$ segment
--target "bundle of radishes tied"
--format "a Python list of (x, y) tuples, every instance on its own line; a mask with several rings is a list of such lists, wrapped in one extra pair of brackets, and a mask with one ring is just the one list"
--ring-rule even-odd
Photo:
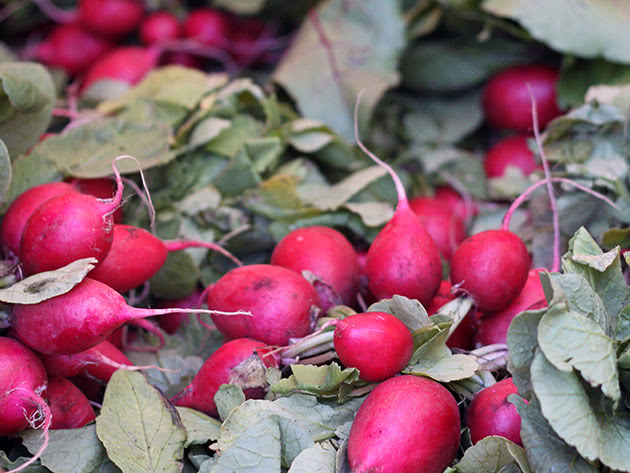
[[(560, 0), (539, 8), (513, 0), (487, 0), (478, 6), (462, 2), (396, 2), (327, 0), (289, 9), (267, 2), (140, 2), (136, 0), (37, 1), (11, 4), (0, 10), (10, 48), (0, 54), (0, 192), (4, 202), (0, 224), (0, 472), (421, 473), (629, 472), (630, 468), (630, 291), (628, 284), (630, 167), (627, 154), (628, 54), (618, 16), (587, 2), (566, 30), (546, 28), (548, 18), (564, 17)], [(26, 44), (10, 31), (33, 31)], [(71, 51), (79, 42), (86, 48), (80, 56)], [(587, 44), (600, 44), (597, 59)], [(41, 60), (48, 68), (16, 57)]]

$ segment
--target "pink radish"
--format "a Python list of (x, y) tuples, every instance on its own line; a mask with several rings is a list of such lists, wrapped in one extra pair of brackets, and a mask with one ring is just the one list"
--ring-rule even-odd
[(344, 366), (357, 368), (360, 372), (361, 379), (371, 382), (382, 381), (392, 377), (406, 367), (413, 353), (413, 339), (410, 331), (399, 319), (389, 313), (379, 312), (366, 312), (349, 316), (342, 320), (336, 320), (334, 334), (334, 345), (336, 353)]
[[(110, 199), (115, 195), (116, 189), (116, 185), (115, 181), (109, 178), (94, 178), (90, 179), (84, 178), (77, 178), (67, 181), (82, 193), (92, 195), (101, 199)], [(121, 223), (123, 215), (122, 208), (121, 206), (113, 213), (113, 219), (115, 224)]]
[[(358, 288), (359, 268), (355, 250), (343, 234), (331, 228), (318, 226), (296, 229), (282, 239), (275, 247), (271, 257), (271, 264), (284, 267), (300, 273), (305, 270), (310, 271), (332, 287), (342, 299), (343, 303), (347, 305), (352, 305), (355, 299)], [(320, 305), (324, 311), (328, 309), (331, 305), (320, 297)]]
[(373, 241), (368, 251), (366, 270), (370, 291), (378, 299), (389, 298), (396, 294), (418, 300), (424, 304), (429, 304), (439, 289), (442, 271), (439, 251), (432, 239), (409, 206), (404, 187), (399, 178), (390, 166), (382, 161), (367, 149), (360, 140), (358, 130), (358, 110), (362, 91), (360, 91), (355, 107), (355, 138), (359, 147), (374, 161), (388, 171), (394, 181), (398, 196), (398, 203), (394, 216)]
[(92, 31), (104, 37), (118, 37), (130, 33), (137, 27), (143, 16), (144, 12), (143, 3), (139, 0), (80, 0), (78, 8), (78, 19), (81, 24)]
[(142, 42), (146, 45), (153, 45), (167, 40), (178, 39), (181, 35), (182, 29), (179, 20), (172, 13), (165, 11), (159, 11), (149, 15), (143, 19), (139, 29), (139, 35)]
[(478, 210), (474, 202), (468, 202), (456, 191), (452, 188), (447, 186), (440, 186), (435, 189), (434, 198), (448, 208), (463, 221), (467, 221), (471, 217), (477, 214)]
[[(169, 251), (176, 251), (192, 247), (204, 247), (219, 252), (232, 260), (240, 266), (241, 262), (217, 244), (195, 241), (177, 240), (164, 242), (142, 228), (122, 224), (113, 226), (113, 242), (108, 254), (95, 269), (90, 272), (90, 278), (97, 280), (106, 284), (119, 292), (126, 292), (140, 285), (155, 275), (163, 265)], [(129, 257), (134, 254), (134, 258)]]
[(523, 135), (518, 135), (505, 138), (494, 145), (488, 150), (484, 162), (484, 167), (487, 177), (494, 178), (502, 177), (505, 173), (509, 165), (519, 169), (526, 176), (530, 175), (538, 166), (534, 155), (527, 145), (527, 136)]
[(269, 350), (264, 343), (248, 338), (239, 338), (226, 343), (213, 353), (205, 362), (190, 385), (172, 399), (174, 405), (192, 408), (206, 413), (217, 418), (218, 413), (214, 400), (214, 396), (222, 384), (239, 384), (244, 390), (246, 397), (250, 399), (263, 398), (264, 390), (259, 386), (251, 386), (243, 385), (241, 380), (247, 376), (246, 372), (238, 373), (236, 368), (255, 354), (259, 356), (266, 367), (278, 367), (278, 360), (272, 355), (264, 356)]
[(52, 415), (52, 421), (51, 430), (66, 429), (73, 429), (82, 427), (88, 423), (95, 420), (95, 416), (94, 411), (87, 397), (70, 381), (61, 377), (51, 377), (48, 382), (46, 396)]
[(478, 392), (474, 397), (466, 412), (466, 423), (470, 431), (473, 444), (488, 436), (496, 435), (504, 437), (522, 446), (520, 431), (521, 419), (515, 406), (506, 399), (511, 394), (517, 393), (518, 391), (511, 378), (507, 378)]
[[(473, 345), (473, 338), (477, 330), (476, 321), (473, 313), (469, 312), (450, 336), (445, 344), (451, 348), (457, 348), (465, 350), (470, 350)], [(430, 305), (426, 308), (429, 316), (436, 314), (442, 306), (453, 300), (455, 296), (452, 292), (452, 287), (449, 281), (442, 281), (438, 293), (433, 300)]]
[(18, 196), (10, 205), (2, 220), (2, 224), (0, 228), (0, 243), (18, 256), (20, 247), (20, 241), (27, 221), (36, 209), (49, 199), (67, 193), (77, 193), (77, 190), (69, 184), (62, 182), (53, 182), (40, 185), (27, 190)]
[(427, 378), (404, 375), (388, 379), (379, 385), (372, 391), (359, 409), (352, 425), (347, 446), (347, 457), (353, 473), (441, 473), (453, 460), (457, 453), (460, 439), (460, 418), (458, 406), (452, 395), (440, 384)]
[(36, 428), (41, 427), (44, 441), (32, 459), (8, 473), (14, 473), (25, 469), (39, 458), (48, 445), (49, 436), (48, 432), (52, 418), (49, 407), (42, 397), (47, 385), (47, 378), (45, 370), (41, 362), (33, 352), (16, 340), (4, 337), (0, 337), (0, 393), (0, 436), (16, 435), (30, 426)]
[(190, 12), (183, 23), (183, 37), (194, 39), (207, 46), (211, 46), (220, 48), (226, 46), (229, 29), (229, 21), (225, 14), (220, 11), (209, 8), (200, 8)]
[(288, 344), (290, 338), (300, 338), (312, 332), (314, 324), (313, 316), (318, 311), (313, 311), (319, 299), (314, 288), (300, 275), (286, 268), (270, 265), (248, 265), (231, 270), (216, 282), (208, 291), (207, 302), (208, 308), (223, 311), (246, 310), (252, 313), (254, 317), (234, 316), (229, 318), (216, 316), (212, 317), (217, 329), (229, 339), (248, 337), (254, 338), (268, 344), (284, 346)]
[[(16, 336), (29, 347), (46, 354), (73, 354), (89, 349), (106, 339), (113, 331), (131, 320), (169, 313), (185, 312), (190, 313), (204, 313), (217, 314), (219, 311), (195, 309), (149, 309), (130, 307), (119, 293), (100, 282), (86, 278), (69, 292), (33, 305), (14, 304), (13, 309), (12, 329)], [(227, 313), (219, 312), (224, 315), (234, 315), (245, 318), (248, 313), (241, 311)]]
[(409, 205), (412, 211), (416, 214), (438, 248), (442, 256), (445, 260), (450, 261), (454, 252), (462, 241), (466, 238), (466, 229), (463, 221), (456, 215), (445, 210), (444, 204), (435, 198), (427, 197), (417, 197), (409, 201)]

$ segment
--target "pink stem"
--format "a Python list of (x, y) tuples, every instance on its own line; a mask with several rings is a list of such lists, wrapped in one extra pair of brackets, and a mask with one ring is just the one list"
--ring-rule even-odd
[(359, 136), (358, 121), (358, 114), (360, 102), (365, 89), (362, 89), (358, 94), (354, 112), (354, 130), (355, 138), (360, 149), (379, 165), (385, 169), (389, 173), (393, 180), (396, 188), (398, 199), (397, 211), (404, 209), (408, 209), (408, 202), (405, 190), (402, 182), (391, 166), (383, 161), (370, 151), (367, 148), (361, 141)]
[[(16, 473), (27, 468), (40, 458), (47, 447), (49, 442), (49, 431), (52, 419), (52, 414), (48, 405), (42, 397), (31, 391), (19, 387), (14, 390), (19, 392), (26, 398), (35, 404), (39, 412), (43, 413), (44, 420), (40, 427), (42, 428), (42, 436), (44, 440), (41, 446), (32, 458), (20, 466), (6, 473)], [(33, 425), (34, 429), (39, 427)]]
[(76, 21), (78, 17), (77, 11), (66, 11), (59, 8), (55, 5), (49, 0), (32, 0), (33, 3), (37, 5), (44, 14), (49, 18), (57, 23), (63, 24), (67, 24), (72, 23)]
[(68, 110), (60, 108), (57, 108), (53, 109), (52, 114), (54, 116), (64, 117), (73, 120), (78, 119), (79, 115), (76, 111)]
[(545, 155), (543, 145), (540, 134), (536, 100), (530, 85), (528, 84), (532, 105), (532, 114), (534, 133), (536, 143), (541, 159), (546, 179), (548, 180), (547, 187), (553, 218), (554, 233), (553, 256), (553, 260), (551, 272), (558, 272), (560, 269), (560, 237), (559, 216), (556, 199), (553, 190), (553, 186), (550, 178), (551, 176), (548, 162)]
[(155, 336), (159, 339), (159, 343), (157, 347), (151, 347), (147, 348), (130, 345), (127, 348), (127, 350), (135, 351), (152, 352), (156, 352), (163, 348), (165, 344), (165, 338), (160, 328), (156, 326), (152, 323), (145, 319), (135, 319), (129, 322), (130, 324), (145, 330)]
[(120, 315), (121, 319), (130, 321), (132, 320), (160, 315), (175, 313), (182, 313), (203, 314), (227, 316), (253, 316), (252, 312), (240, 310), (233, 312), (228, 312), (215, 310), (203, 309), (175, 308), (153, 309), (139, 308), (128, 306), (126, 306), (123, 313)]
[[(135, 371), (152, 369), (156, 369), (160, 371), (169, 372), (175, 372), (175, 370), (168, 369), (159, 367), (155, 365), (142, 365), (144, 366), (128, 365), (119, 363), (102, 354), (98, 353), (99, 354), (94, 354), (95, 362), (112, 367), (118, 369), (130, 371)], [(91, 362), (86, 362), (86, 364), (93, 363)]]
[(237, 258), (229, 252), (220, 246), (216, 244), (193, 240), (172, 240), (168, 241), (163, 241), (168, 251), (179, 251), (188, 248), (196, 248), (200, 247), (207, 248), (214, 251), (218, 252), (225, 256), (234, 262), (237, 266), (242, 266), (242, 262)]
[(519, 197), (514, 200), (504, 217), (502, 226), (502, 230), (509, 230), (509, 226), (511, 218), (514, 213), (523, 202), (527, 200), (536, 189), (548, 183), (548, 181), (566, 184), (574, 187), (603, 201), (614, 208), (617, 208), (617, 205), (607, 197), (600, 193), (566, 178), (552, 177), (548, 179), (546, 178), (533, 184), (522, 193)]

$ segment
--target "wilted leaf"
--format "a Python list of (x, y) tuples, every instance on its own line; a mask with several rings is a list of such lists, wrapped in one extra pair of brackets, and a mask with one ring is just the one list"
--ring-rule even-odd
[(52, 78), (46, 69), (40, 64), (28, 62), (0, 62), (0, 138), (5, 144), (11, 156), (15, 157), (26, 151), (38, 141), (40, 135), (45, 132), (50, 122), (56, 98), (56, 93)]
[(240, 405), (246, 400), (245, 395), (241, 387), (231, 384), (222, 384), (214, 396), (214, 400), (221, 420), (225, 420), (233, 409), (237, 408)]
[[(534, 38), (548, 45), (559, 52), (590, 58), (601, 56), (613, 62), (630, 63), (630, 53), (626, 46), (630, 41), (630, 31), (627, 27), (626, 19), (630, 16), (630, 5), (620, 4), (614, 0), (583, 0), (578, 8), (569, 0), (534, 0), (526, 2), (515, 0), (485, 0), (482, 5), (484, 9), (496, 15), (510, 18), (522, 24)], [(563, 28), (557, 28), (560, 23)]]
[(291, 364), (292, 375), (283, 379), (271, 386), (271, 391), (277, 394), (287, 395), (293, 393), (304, 393), (316, 395), (342, 395), (347, 394), (351, 388), (350, 386), (358, 380), (360, 375), (359, 371), (355, 368), (347, 368), (342, 370), (337, 363), (333, 362), (329, 364), (321, 366), (297, 364)]
[(630, 418), (624, 415), (611, 415), (598, 400), (591, 399), (577, 373), (560, 371), (547, 361), (542, 352), (537, 351), (531, 366), (531, 379), (534, 391), (540, 403), (542, 413), (553, 429), (565, 442), (575, 447), (582, 456), (591, 461), (598, 460), (613, 469), (627, 471), (627, 460), (630, 456)]
[(303, 23), (292, 44), (275, 70), (273, 78), (295, 98), (302, 115), (324, 122), (348, 141), (353, 141), (353, 109), (357, 94), (363, 88), (367, 88), (363, 101), (362, 122), (366, 122), (370, 111), (385, 91), (399, 82), (397, 68), (398, 58), (405, 45), (404, 33), (405, 25), (397, 2), (384, 2), (377, 0), (364, 0), (360, 5), (348, 4), (340, 0), (327, 0), (319, 5)]
[(110, 459), (126, 473), (144, 473), (148, 472), (163, 473), (179, 473), (182, 467), (186, 433), (177, 413), (160, 392), (148, 383), (144, 375), (138, 372), (119, 370), (114, 373), (106, 389), (100, 416), (96, 419), (96, 431), (99, 438), (103, 443)]
[[(3, 468), (9, 471), (18, 467), (30, 460), (30, 458), (21, 457), (12, 462), (9, 459), (4, 451), (0, 450), (0, 468)], [(50, 470), (38, 464), (34, 464), (21, 471), (24, 473), (50, 473)]]
[(216, 441), (219, 436), (220, 422), (196, 410), (184, 407), (176, 407), (182, 423), (186, 431), (187, 435), (185, 446), (187, 448), (193, 445), (202, 445), (212, 441)]
[(343, 206), (354, 213), (358, 214), (365, 225), (371, 227), (377, 227), (386, 224), (394, 216), (394, 210), (390, 204), (379, 202), (356, 202), (352, 203), (348, 202)]
[(521, 420), (521, 436), (530, 466), (534, 472), (574, 473), (598, 473), (598, 468), (584, 460), (574, 448), (568, 445), (561, 439), (557, 435), (542, 415), (538, 401), (534, 399), (528, 403), (513, 393), (508, 399), (517, 407)]
[(0, 289), (0, 301), (7, 303), (20, 304), (35, 304), (68, 292), (75, 286), (81, 282), (98, 261), (93, 257), (77, 260), (59, 269), (35, 274), (26, 278), (7, 288)]
[(529, 473), (529, 469), (523, 448), (504, 437), (496, 436), (490, 436), (482, 439), (473, 446), (466, 450), (462, 459), (455, 466), (455, 470), (459, 473), (497, 473), (504, 467), (508, 465), (518, 465), (523, 473)]
[(390, 299), (385, 299), (371, 305), (367, 311), (376, 311), (385, 312), (395, 316), (404, 323), (411, 332), (413, 332), (424, 327), (432, 324), (426, 310), (418, 300), (412, 299), (399, 295), (395, 295)]
[(313, 446), (304, 450), (295, 458), (288, 473), (335, 473), (336, 456), (337, 452), (330, 442), (315, 443)]
[[(53, 430), (49, 431), (50, 439), (49, 444), (41, 458), (41, 463), (55, 473), (91, 473), (101, 471), (103, 465), (111, 463), (107, 457), (105, 449), (97, 436), (95, 423), (81, 428), (65, 430)], [(42, 443), (41, 432), (37, 430), (29, 430), (21, 434), (25, 445), (33, 455), (38, 450)]]
[(548, 361), (561, 371), (570, 372), (574, 369), (578, 370), (583, 378), (595, 388), (601, 387), (604, 394), (617, 403), (621, 396), (617, 366), (617, 359), (613, 340), (606, 335), (598, 324), (580, 313), (569, 311), (561, 306), (552, 306), (541, 319), (538, 328), (538, 339), (540, 348)]
[(531, 390), (530, 377), (530, 366), (533, 360), (538, 344), (537, 334), (540, 321), (548, 308), (538, 310), (521, 312), (513, 319), (508, 330), (507, 337), (509, 364), (510, 371), (513, 376), (513, 380), (521, 395), (528, 396)]

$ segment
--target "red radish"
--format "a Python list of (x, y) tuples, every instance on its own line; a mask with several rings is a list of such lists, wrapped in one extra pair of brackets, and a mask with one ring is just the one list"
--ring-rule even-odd
[(530, 175), (538, 166), (534, 155), (527, 145), (527, 136), (521, 135), (517, 135), (503, 139), (490, 148), (485, 156), (484, 166), (487, 177), (492, 178), (502, 177), (505, 173), (508, 166), (512, 166), (518, 168), (526, 176)]
[(446, 211), (443, 203), (434, 198), (426, 197), (417, 197), (409, 201), (409, 205), (412, 211), (414, 211), (438, 248), (442, 256), (445, 260), (450, 261), (453, 253), (459, 245), (466, 237), (466, 231), (464, 223), (458, 216), (453, 213)]
[(51, 376), (69, 378), (79, 376), (88, 376), (92, 378), (107, 382), (115, 372), (122, 366), (133, 366), (130, 360), (117, 348), (112, 344), (106, 340), (85, 351), (67, 355), (51, 355), (41, 354), (40, 357), (46, 369), (47, 373)]
[(79, 388), (82, 393), (91, 401), (98, 403), (102, 402), (102, 397), (104, 389), (105, 388), (104, 383), (91, 378), (81, 376), (77, 376), (70, 379), (70, 380), (75, 386)]
[(142, 2), (138, 0), (80, 0), (78, 8), (78, 17), (81, 24), (92, 31), (104, 37), (118, 37), (129, 33), (136, 29), (144, 14), (144, 10)]
[(0, 241), (2, 245), (10, 250), (17, 255), (19, 254), (21, 237), (27, 221), (34, 211), (49, 199), (67, 193), (77, 193), (76, 189), (69, 184), (62, 182), (53, 182), (40, 185), (27, 190), (21, 194), (12, 202), (4, 216), (2, 222), (0, 229)]
[[(116, 185), (114, 179), (104, 178), (97, 178), (89, 179), (85, 178), (81, 179), (78, 178), (68, 181), (82, 193), (92, 195), (101, 199), (110, 199), (115, 195), (116, 189)], [(113, 214), (114, 223), (118, 223), (122, 222), (123, 213), (122, 212), (122, 207), (119, 207)]]
[(135, 85), (151, 70), (157, 66), (160, 54), (160, 50), (156, 48), (147, 49), (142, 47), (130, 46), (117, 48), (113, 50), (93, 64), (87, 72), (85, 77), (81, 85), (81, 91), (86, 90), (93, 84), (102, 80), (112, 80), (124, 82), (130, 85)]
[[(312, 226), (292, 231), (277, 244), (271, 256), (271, 264), (284, 267), (300, 273), (305, 270), (310, 271), (332, 287), (342, 299), (344, 304), (350, 305), (354, 302), (358, 288), (359, 268), (355, 250), (343, 234), (331, 228), (320, 226)], [(331, 304), (321, 304), (325, 301), (320, 298), (320, 305), (324, 311), (329, 308)]]
[(438, 186), (434, 192), (434, 199), (443, 204), (462, 220), (466, 221), (471, 217), (477, 214), (478, 210), (473, 201), (469, 202), (469, 205), (459, 193), (452, 188), (447, 186)]
[[(470, 311), (459, 324), (453, 333), (448, 338), (446, 345), (451, 348), (459, 348), (465, 350), (471, 350), (473, 343), (473, 338), (477, 330), (475, 318)], [(442, 306), (454, 299), (456, 297), (452, 292), (452, 287), (450, 281), (442, 281), (438, 293), (426, 310), (430, 316), (436, 314)]]
[(202, 69), (202, 62), (199, 58), (192, 54), (182, 51), (174, 51), (165, 53), (160, 63), (164, 65), (179, 65), (190, 68), (198, 69)]
[(179, 38), (181, 34), (181, 26), (178, 19), (172, 13), (165, 11), (158, 11), (148, 16), (143, 19), (139, 29), (139, 35), (142, 42), (146, 45), (151, 45), (165, 41)]
[(476, 393), (466, 412), (466, 423), (470, 430), (473, 445), (485, 437), (494, 435), (504, 437), (522, 446), (520, 433), (521, 419), (515, 406), (506, 399), (510, 394), (514, 394), (518, 391), (511, 378), (507, 378)]
[(247, 66), (255, 64), (263, 58), (266, 51), (260, 47), (259, 41), (265, 29), (265, 24), (257, 19), (251, 18), (237, 18), (230, 27), (230, 51), (239, 65), (243, 66)]
[(457, 453), (460, 439), (460, 418), (458, 406), (452, 395), (440, 384), (427, 378), (404, 375), (386, 380), (375, 388), (368, 396), (356, 414), (349, 436), (347, 454), (349, 463), (353, 473), (441, 473), (453, 460)]
[(52, 421), (51, 430), (66, 429), (74, 429), (82, 427), (88, 423), (95, 420), (95, 416), (94, 411), (87, 397), (70, 381), (61, 377), (51, 377), (48, 382), (46, 396), (52, 415)]
[(247, 399), (258, 399), (264, 397), (264, 391), (261, 386), (255, 386), (247, 385), (248, 370), (233, 370), (237, 368), (248, 368), (243, 363), (255, 354), (259, 356), (265, 367), (278, 367), (278, 359), (272, 355), (264, 356), (270, 350), (265, 347), (265, 343), (247, 338), (240, 338), (225, 343), (207, 359), (195, 377), (190, 385), (172, 399), (174, 405), (192, 408), (206, 413), (217, 418), (218, 414), (214, 400), (214, 396), (222, 384), (236, 384), (242, 386)]
[[(0, 436), (15, 435), (29, 427), (42, 428), (43, 442), (39, 449), (31, 459), (9, 473), (15, 473), (25, 469), (39, 458), (48, 445), (49, 437), (48, 431), (51, 423), (52, 417), (49, 407), (41, 396), (46, 389), (47, 379), (45, 370), (41, 362), (33, 352), (16, 340), (4, 337), (0, 337), (0, 393)], [(35, 424), (42, 419), (41, 425)]]
[(453, 285), (457, 285), (472, 296), (479, 309), (484, 312), (502, 311), (518, 296), (527, 279), (530, 261), (529, 255), (524, 243), (517, 235), (507, 230), (501, 230), (489, 230), (478, 233), (465, 240), (456, 251), (451, 261), (450, 281)]
[(314, 323), (312, 310), (318, 302), (318, 297), (314, 288), (300, 275), (288, 269), (277, 266), (260, 264), (240, 267), (230, 271), (220, 278), (208, 292), (207, 302), (208, 308), (222, 311), (245, 310), (252, 312), (253, 317), (238, 316), (226, 317), (212, 317), (217, 329), (229, 339), (248, 337), (254, 338), (268, 344), (284, 346), (288, 344), (290, 338), (301, 338), (311, 333)]
[(398, 204), (393, 217), (375, 238), (368, 251), (366, 269), (370, 292), (378, 299), (390, 298), (396, 294), (419, 300), (422, 304), (429, 304), (439, 289), (442, 271), (439, 251), (432, 239), (409, 206), (403, 184), (391, 167), (382, 161), (367, 149), (360, 140), (358, 130), (358, 109), (362, 92), (357, 97), (354, 116), (355, 138), (359, 147), (374, 161), (388, 171), (394, 181), (398, 196)]
[(375, 311), (356, 314), (336, 322), (334, 334), (334, 345), (336, 353), (344, 366), (357, 368), (360, 372), (361, 379), (371, 382), (382, 381), (391, 377), (400, 372), (408, 363), (413, 353), (413, 339), (410, 331), (399, 319), (388, 313)]
[[(12, 329), (16, 336), (25, 344), (44, 354), (72, 354), (86, 350), (105, 340), (113, 331), (129, 321), (163, 314), (180, 312), (216, 314), (220, 311), (175, 308), (169, 309), (150, 309), (130, 307), (119, 293), (104, 284), (89, 278), (86, 278), (69, 292), (36, 304), (28, 305), (14, 304), (13, 309)], [(224, 315), (247, 315), (243, 310)]]
[(123, 326), (115, 330), (107, 337), (107, 341), (109, 342), (117, 348), (124, 351), (127, 344), (133, 342), (137, 337), (136, 331), (130, 332), (127, 325), (123, 325)]
[[(159, 326), (168, 334), (175, 334), (181, 325), (187, 323), (190, 314), (176, 313), (168, 314), (157, 317)], [(173, 306), (187, 308), (196, 308), (200, 306), (202, 296), (202, 292), (200, 289), (196, 289), (191, 294), (183, 298), (175, 300), (164, 300), (157, 303), (157, 308), (165, 308)]]
[(227, 39), (229, 32), (229, 21), (226, 15), (221, 11), (209, 8), (200, 8), (190, 12), (183, 23), (183, 37), (194, 39), (207, 46), (220, 47), (224, 47), (227, 43)]
[[(216, 244), (193, 241), (181, 241), (177, 240), (164, 242), (142, 228), (122, 224), (113, 226), (113, 242), (108, 254), (95, 269), (90, 272), (90, 278), (106, 284), (119, 292), (126, 292), (142, 284), (156, 274), (165, 262), (169, 251), (176, 251), (190, 247), (204, 247), (220, 252), (240, 265), (241, 263), (225, 250)], [(129, 258), (132, 254), (135, 258)]]
[(483, 106), (486, 118), (491, 125), (497, 128), (511, 129), (523, 132), (531, 131), (533, 126), (532, 120), (531, 93), (539, 106), (540, 125), (543, 129), (548, 122), (561, 114), (556, 98), (556, 84), (559, 72), (554, 68), (543, 65), (527, 65), (511, 67), (500, 72), (489, 80), (484, 91)]
[(112, 46), (110, 42), (84, 29), (79, 25), (75, 24), (57, 25), (49, 36), (38, 46), (37, 57), (46, 65), (62, 68), (70, 75), (80, 74), (99, 58), (105, 54)]

